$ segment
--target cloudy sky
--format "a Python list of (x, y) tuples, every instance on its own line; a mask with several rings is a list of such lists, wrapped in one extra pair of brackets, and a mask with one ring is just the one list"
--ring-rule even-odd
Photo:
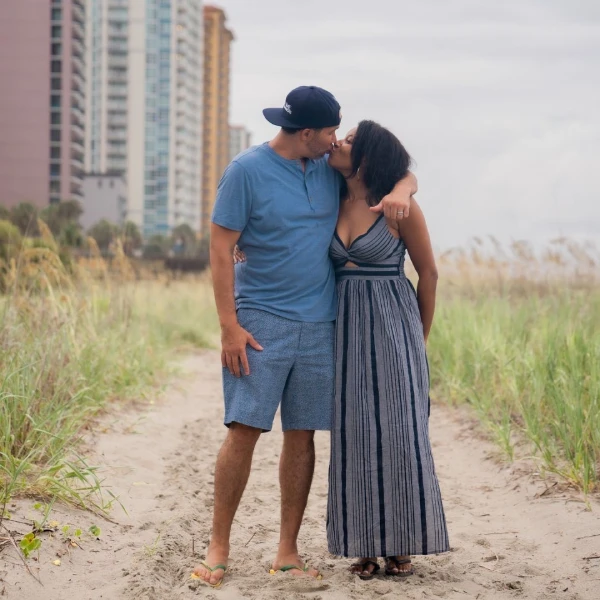
[(416, 161), (415, 171), (421, 184), (418, 199), (425, 212), (435, 247), (442, 249), (464, 244), (474, 236), (494, 235), (504, 242), (522, 238), (539, 245), (561, 234), (577, 240), (600, 240), (600, 2), (593, 0), (325, 0), (218, 0), (236, 37), (233, 47), (231, 121), (244, 124), (253, 132), (255, 144), (270, 139), (277, 131), (262, 118), (262, 107), (281, 106), (288, 91), (299, 85), (319, 85), (333, 91), (343, 108), (342, 134), (363, 118), (375, 119), (398, 135)]

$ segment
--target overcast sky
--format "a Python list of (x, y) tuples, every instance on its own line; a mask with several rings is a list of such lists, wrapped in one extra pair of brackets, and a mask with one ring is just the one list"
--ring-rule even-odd
[(319, 85), (332, 91), (342, 106), (342, 135), (362, 118), (371, 118), (390, 128), (403, 142), (416, 161), (420, 190), (417, 197), (425, 212), (435, 246), (439, 249), (465, 244), (472, 236), (496, 235), (500, 240), (525, 239), (538, 244), (562, 234), (578, 240), (600, 239), (600, 1), (594, 0), (353, 0), (222, 0), (214, 2), (225, 10), (236, 39), (233, 45), (231, 122), (244, 124), (253, 132), (255, 144), (270, 139), (277, 130), (262, 118), (262, 107), (281, 106), (288, 91), (299, 85)]

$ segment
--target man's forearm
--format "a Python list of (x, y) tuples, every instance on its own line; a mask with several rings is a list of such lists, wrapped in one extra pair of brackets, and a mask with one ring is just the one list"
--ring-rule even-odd
[(221, 250), (216, 250), (211, 248), (210, 256), (215, 300), (221, 328), (237, 324), (237, 318), (234, 293), (234, 266), (232, 253), (226, 253)]

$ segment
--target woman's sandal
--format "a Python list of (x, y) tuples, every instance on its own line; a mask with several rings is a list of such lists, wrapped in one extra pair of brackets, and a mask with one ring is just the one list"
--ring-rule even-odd
[[(353, 563), (350, 568), (359, 567), (362, 569), (361, 572), (352, 572), (355, 574), (362, 580), (369, 580), (373, 579), (375, 575), (380, 569), (379, 563), (369, 560), (363, 562)], [(362, 574), (367, 566), (373, 566), (373, 570), (367, 575)]]
[[(404, 570), (400, 569), (401, 565), (411, 564), (411, 558), (399, 560), (393, 556), (391, 557), (386, 557), (385, 560), (386, 565), (385, 570), (385, 575), (388, 576), (402, 577), (406, 577), (410, 576), (414, 574), (414, 569)], [(397, 572), (395, 572), (391, 569), (397, 569)], [(390, 567), (390, 562), (392, 566)]]

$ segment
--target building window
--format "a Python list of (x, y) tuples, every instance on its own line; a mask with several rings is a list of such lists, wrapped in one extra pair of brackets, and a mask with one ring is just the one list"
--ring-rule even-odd
[(54, 125), (60, 125), (61, 123), (61, 113), (59, 112), (55, 112), (51, 113), (51, 124)]
[(61, 131), (59, 130), (51, 130), (50, 135), (50, 137), (51, 141), (56, 142), (60, 142), (61, 140)]
[(51, 19), (54, 21), (58, 21), (62, 19), (62, 9), (58, 8), (52, 8), (51, 11)]
[(51, 147), (50, 150), (50, 158), (53, 159), (60, 159), (61, 155), (61, 148), (59, 147)]
[(50, 175), (60, 177), (61, 170), (60, 165), (61, 164), (51, 164), (50, 167)]
[(61, 97), (60, 95), (52, 94), (51, 97), (51, 107), (54, 108), (60, 108), (61, 104)]
[(62, 26), (58, 25), (56, 25), (51, 27), (51, 37), (54, 39), (63, 37), (62, 36)]
[(51, 55), (54, 56), (60, 56), (62, 53), (62, 44), (60, 43), (52, 43), (51, 46)]
[(55, 91), (60, 90), (61, 90), (62, 86), (61, 78), (59, 77), (57, 78), (52, 78), (51, 83), (51, 89)]
[(54, 73), (60, 73), (62, 68), (62, 65), (60, 60), (55, 60), (51, 61), (51, 72)]
[(60, 181), (51, 181), (50, 184), (50, 192), (53, 193), (60, 193)]

